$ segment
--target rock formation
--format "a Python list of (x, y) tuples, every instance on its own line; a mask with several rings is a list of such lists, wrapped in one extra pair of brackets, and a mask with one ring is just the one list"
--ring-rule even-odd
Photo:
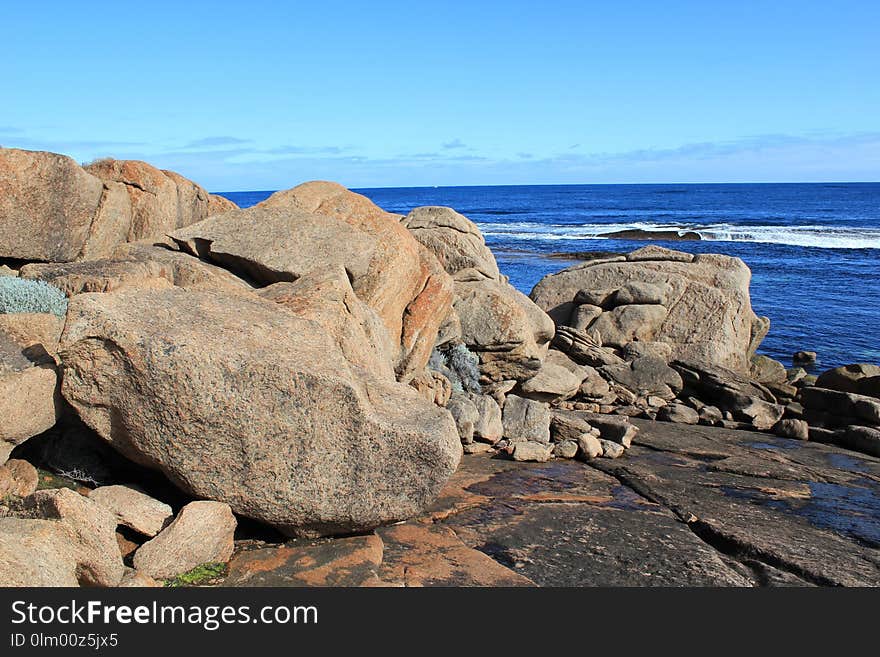
[(28, 261), (68, 262), (109, 256), (119, 244), (148, 238), (161, 237), (167, 232), (199, 221), (213, 214), (236, 208), (233, 203), (221, 197), (209, 194), (203, 188), (173, 172), (160, 170), (144, 162), (132, 161), (102, 160), (83, 167), (68, 157), (53, 153), (0, 148), (0, 257)]

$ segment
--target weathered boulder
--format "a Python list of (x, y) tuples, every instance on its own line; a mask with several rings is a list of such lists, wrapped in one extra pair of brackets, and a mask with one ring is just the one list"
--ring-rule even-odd
[(453, 391), (451, 381), (443, 374), (431, 369), (427, 369), (420, 372), (417, 372), (409, 382), (409, 385), (417, 391), (422, 397), (438, 406), (445, 407), (449, 400)]
[(587, 332), (569, 327), (559, 326), (553, 338), (553, 346), (567, 355), (577, 363), (597, 367), (604, 365), (620, 365), (625, 361), (612, 349), (604, 346), (595, 336)]
[(184, 506), (174, 521), (153, 538), (142, 545), (135, 554), (133, 562), (136, 569), (155, 579), (168, 579), (206, 563), (221, 563), (229, 561), (234, 549), (234, 534), (237, 523), (228, 504), (211, 501), (195, 501)]
[(71, 539), (70, 530), (60, 523), (46, 520), (3, 517), (0, 521), (0, 585), (12, 587), (75, 587), (79, 585), (77, 574), (77, 561), (70, 547)]
[(176, 229), (198, 222), (212, 215), (237, 209), (237, 205), (226, 198), (210, 194), (200, 186), (172, 171), (161, 170), (145, 162), (134, 160), (116, 160), (107, 158), (99, 160), (85, 166), (86, 171), (100, 179), (107, 185), (122, 185), (128, 197), (130, 212), (130, 219), (125, 241), (134, 241), (165, 234)]
[(807, 365), (812, 365), (816, 363), (818, 356), (817, 352), (801, 350), (794, 353), (792, 357), (792, 361), (794, 366)]
[(848, 424), (873, 425), (880, 425), (880, 400), (873, 397), (812, 386), (801, 390), (801, 402), (805, 409), (824, 412), (842, 418), (846, 418)]
[(27, 260), (71, 261), (78, 258), (93, 235), (95, 217), (105, 193), (105, 188), (101, 180), (84, 171), (73, 159), (59, 154), (13, 149), (0, 149), (0, 257)]
[(511, 458), (516, 461), (545, 462), (549, 460), (553, 455), (554, 449), (554, 445), (542, 442), (527, 440), (515, 442), (511, 444), (509, 451)]
[(0, 257), (53, 262), (65, 262), (106, 257), (121, 243), (160, 235), (167, 231), (198, 221), (215, 212), (236, 207), (232, 203), (209, 194), (199, 186), (172, 172), (163, 172), (143, 162), (104, 160), (84, 168), (68, 157), (53, 153), (0, 148)]
[(167, 246), (143, 242), (135, 242), (121, 245), (114, 250), (113, 260), (135, 261), (152, 266), (158, 265), (162, 273), (174, 286), (195, 290), (203, 289), (210, 290), (220, 290), (230, 293), (253, 291), (253, 287), (244, 280), (223, 268), (203, 261), (189, 254), (171, 249)]
[(128, 288), (151, 289), (161, 289), (173, 286), (173, 275), (162, 265), (153, 261), (145, 261), (106, 259), (79, 262), (65, 263), (38, 263), (25, 265), (20, 271), (20, 278), (45, 281), (60, 289), (69, 297), (80, 293), (97, 292), (110, 292)]
[(550, 402), (568, 399), (576, 395), (579, 391), (582, 383), (587, 376), (587, 366), (578, 365), (562, 352), (551, 349), (548, 353), (539, 370), (530, 378), (519, 385), (518, 392), (531, 399)]
[(0, 314), (0, 334), (5, 334), (13, 342), (29, 353), (35, 353), (40, 350), (32, 349), (35, 345), (40, 345), (45, 352), (51, 355), (56, 353), (64, 323), (63, 319), (51, 313), (12, 313), (10, 314)]
[(697, 411), (684, 404), (678, 403), (671, 403), (661, 407), (657, 413), (657, 420), (694, 425), (698, 424), (700, 420), (700, 416)]
[(579, 453), (583, 458), (588, 460), (602, 456), (604, 452), (599, 438), (591, 434), (583, 434), (577, 438)]
[(25, 347), (0, 330), (0, 463), (5, 462), (16, 445), (51, 428), (55, 424), (60, 413), (56, 367), (54, 361), (40, 343)]
[(493, 444), (499, 441), (503, 436), (502, 410), (491, 395), (469, 393), (469, 397), (476, 407), (478, 418), (474, 426), (474, 439)]
[(547, 345), (553, 334), (552, 322), (529, 299), (506, 282), (499, 280), (480, 279), (473, 281), (455, 281), (455, 293), (454, 308), (461, 325), (461, 341), (480, 357), (482, 375), (492, 381), (515, 379), (520, 381), (532, 377), (541, 366), (547, 352)]
[(599, 442), (602, 449), (602, 457), (614, 459), (622, 457), (625, 452), (624, 446), (619, 443), (599, 438)]
[(567, 439), (555, 444), (553, 454), (555, 457), (567, 459), (571, 459), (575, 458), (578, 452), (579, 448), (577, 441)]
[(0, 501), (9, 495), (21, 498), (31, 495), (36, 491), (39, 479), (36, 469), (29, 462), (19, 459), (10, 459), (0, 466)]
[(634, 438), (639, 432), (639, 428), (630, 422), (628, 418), (624, 416), (617, 416), (578, 411), (573, 414), (587, 422), (591, 426), (598, 430), (601, 438), (607, 440), (619, 443), (625, 447), (630, 447)]
[(452, 298), (452, 282), (431, 253), (418, 243), (394, 215), (385, 212), (363, 197), (333, 183), (311, 182), (276, 194), (254, 207), (222, 214), (170, 234), (181, 250), (226, 268), (257, 286), (294, 281), (317, 269), (344, 270), (356, 295), (378, 314), (397, 347), (394, 365), (400, 381), (406, 382), (425, 367), (436, 340), (439, 329), (450, 313)]
[(749, 373), (752, 379), (764, 385), (777, 384), (783, 384), (787, 379), (787, 372), (785, 367), (782, 363), (764, 355), (754, 355), (751, 360)]
[(786, 418), (779, 421), (773, 428), (775, 434), (781, 437), (802, 440), (809, 440), (809, 426), (806, 421), (799, 419), (790, 419)]
[(873, 396), (880, 396), (880, 385), (877, 385), (880, 377), (880, 366), (864, 363), (847, 365), (829, 370), (819, 375), (815, 383), (816, 387), (851, 393)]
[(337, 345), (349, 363), (365, 370), (377, 378), (388, 381), (395, 381), (394, 363), (399, 351), (392, 343), (390, 335), (375, 311), (357, 297), (343, 268), (336, 266), (310, 271), (294, 282), (276, 283), (258, 291), (258, 295), (278, 304), (298, 317), (316, 322)]
[(349, 364), (338, 347), (317, 323), (280, 310), (271, 302), (252, 296), (176, 289), (80, 295), (72, 299), (62, 341), (63, 395), (88, 425), (129, 459), (162, 471), (176, 484), (194, 496), (228, 502), (236, 513), (272, 524), (288, 534), (330, 534), (355, 532), (415, 515), (433, 499), (459, 462), (462, 448), (450, 413), (424, 400), (409, 386), (377, 378)]
[(466, 270), (474, 270), (478, 275), (495, 280), (499, 279), (500, 273), (494, 256), (485, 243), (484, 238), (475, 224), (449, 207), (426, 206), (413, 209), (401, 222), (409, 229), (420, 243), (424, 245), (436, 255), (440, 263), (448, 273), (453, 274)]
[(504, 437), (514, 442), (519, 441), (531, 441), (543, 443), (550, 443), (550, 423), (551, 417), (549, 406), (545, 403), (523, 398), (516, 395), (511, 394), (506, 396), (502, 417)]
[(576, 442), (582, 435), (587, 434), (598, 437), (601, 433), (589, 424), (586, 420), (570, 413), (556, 411), (552, 413), (550, 426), (552, 440), (558, 443), (568, 441), (572, 441)]
[(159, 533), (173, 517), (173, 512), (170, 506), (155, 499), (135, 488), (122, 485), (100, 486), (89, 493), (89, 498), (110, 511), (116, 516), (118, 523), (148, 537), (152, 537)]
[(452, 415), (455, 420), (460, 439), (463, 444), (469, 444), (474, 442), (474, 436), (475, 426), (479, 419), (479, 413), (477, 408), (473, 401), (464, 393), (453, 393), (448, 402), (446, 407)]
[(444, 268), (454, 279), (454, 309), (459, 321), (461, 341), (480, 356), (482, 375), (492, 381), (515, 379), (521, 381), (534, 376), (546, 354), (548, 341), (552, 338), (554, 330), (553, 321), (527, 297), (515, 289), (499, 272), (496, 261), (475, 224), (450, 208), (424, 207), (415, 209), (401, 221), (417, 240), (433, 253)]
[(95, 502), (67, 488), (47, 490), (39, 490), (26, 500), (30, 513), (36, 518), (57, 521), (68, 529), (69, 536), (67, 549), (76, 561), (76, 576), (81, 585), (116, 586), (122, 578), (124, 566), (116, 537), (116, 518), (111, 512)]
[(626, 363), (602, 366), (598, 371), (606, 378), (613, 381), (639, 396), (644, 397), (652, 395), (657, 396), (665, 400), (671, 400), (682, 390), (683, 384), (681, 377), (676, 370), (670, 367), (665, 360), (654, 356), (643, 356)]
[[(740, 259), (725, 256), (706, 254), (692, 256), (655, 247), (646, 247), (627, 255), (625, 260), (592, 260), (544, 277), (533, 289), (530, 297), (560, 325), (576, 325), (577, 329), (600, 335), (604, 345), (622, 348), (631, 340), (665, 342), (671, 346), (673, 358), (700, 361), (742, 372), (748, 371), (750, 359), (770, 325), (766, 319), (757, 317), (752, 310), (749, 295), (750, 271)], [(585, 303), (591, 306), (586, 314), (593, 318), (585, 327), (584, 316), (574, 308)], [(597, 316), (595, 308), (602, 308)]]

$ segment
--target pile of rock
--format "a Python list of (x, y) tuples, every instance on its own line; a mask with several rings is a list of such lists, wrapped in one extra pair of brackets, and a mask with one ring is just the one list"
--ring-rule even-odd
[(869, 364), (853, 364), (826, 371), (817, 378), (814, 385), (802, 388), (799, 399), (803, 409), (803, 417), (810, 425), (809, 438), (819, 442), (828, 442), (880, 457), (880, 367)]
[[(364, 197), (331, 182), (311, 182), (276, 194), (252, 208), (240, 209), (175, 174), (138, 162), (104, 161), (84, 167), (55, 154), (0, 150), (0, 275), (50, 284), (68, 296), (66, 311), (0, 315), (0, 564), (0, 584), (146, 585), (231, 556), (238, 515), (287, 536), (310, 537), (358, 533), (416, 516), (429, 507), (466, 453), (486, 452), (519, 461), (623, 456), (639, 431), (629, 417), (772, 431), (790, 437), (831, 440), (868, 450), (879, 441), (878, 368), (818, 378), (754, 354), (770, 323), (751, 311), (748, 268), (737, 258), (682, 253), (650, 246), (626, 255), (607, 255), (543, 278), (528, 298), (509, 285), (475, 224), (450, 208), (419, 207), (405, 217), (386, 212)], [(64, 473), (73, 489), (36, 490), (39, 475), (28, 460)]]

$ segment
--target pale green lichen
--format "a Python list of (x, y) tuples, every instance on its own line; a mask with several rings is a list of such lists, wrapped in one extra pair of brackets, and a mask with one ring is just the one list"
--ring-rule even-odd
[(1, 276), (0, 281), (0, 314), (35, 313), (51, 313), (63, 318), (67, 312), (68, 300), (64, 293), (56, 287), (43, 281), (28, 280), (9, 276)]

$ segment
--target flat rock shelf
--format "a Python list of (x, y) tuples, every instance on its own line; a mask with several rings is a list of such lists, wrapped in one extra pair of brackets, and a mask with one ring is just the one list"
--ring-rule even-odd
[(558, 460), (539, 464), (510, 461), (483, 454), (468, 455), (429, 511), (419, 518), (352, 539), (298, 540), (276, 548), (241, 546), (232, 562), (228, 585), (294, 585), (306, 582), (351, 585), (441, 586), (527, 585), (548, 586), (877, 586), (880, 579), (880, 459), (821, 444), (786, 439), (755, 432), (634, 420), (641, 429), (624, 459)]

